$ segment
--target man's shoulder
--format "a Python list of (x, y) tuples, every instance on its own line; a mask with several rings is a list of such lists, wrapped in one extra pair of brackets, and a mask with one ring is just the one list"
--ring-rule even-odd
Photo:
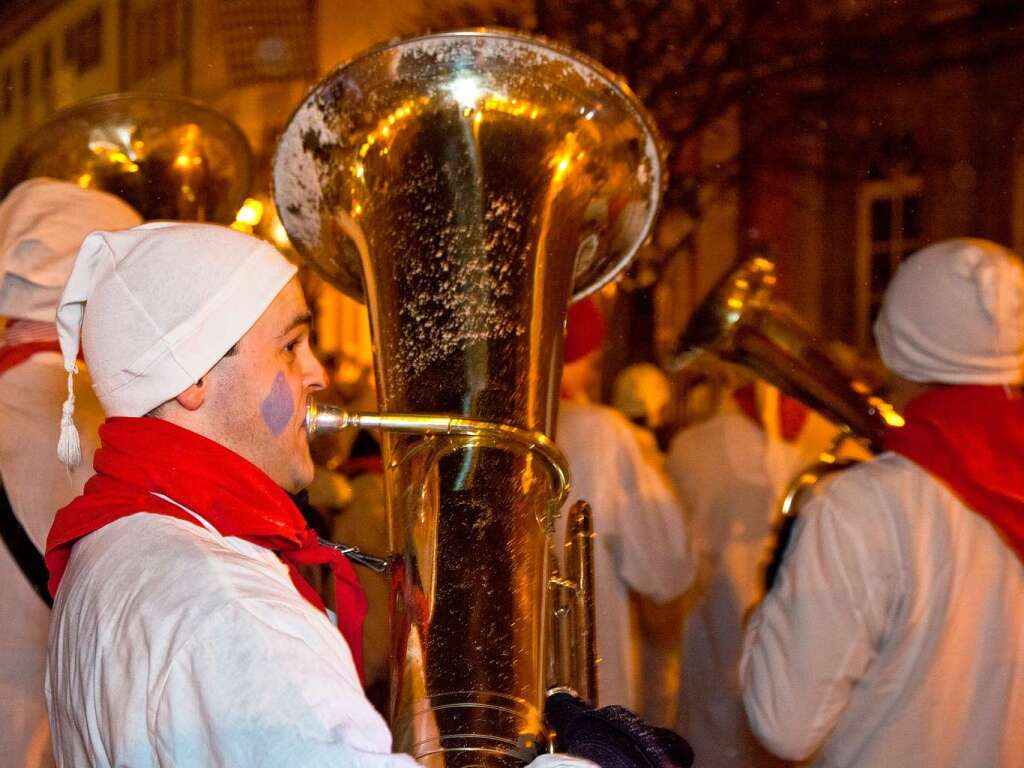
[(564, 401), (560, 403), (557, 439), (579, 436), (591, 439), (603, 435), (633, 435), (633, 426), (624, 415), (612, 408), (601, 404)]
[(862, 494), (866, 489), (875, 488), (887, 493), (896, 491), (905, 486), (929, 482), (929, 476), (915, 464), (901, 455), (890, 452), (886, 452), (863, 461), (859, 461), (829, 477), (824, 488), (828, 493), (848, 495)]
[(141, 512), (105, 526), (75, 544), (62, 588), (75, 596), (74, 601), (104, 609), (107, 605), (130, 605), (137, 618), (146, 619), (152, 610), (155, 616), (172, 607), (179, 607), (198, 616), (218, 610), (219, 606), (245, 599), (292, 600), (297, 596), (286, 575), (286, 569), (271, 552), (248, 542), (220, 537), (197, 524), (163, 515)]

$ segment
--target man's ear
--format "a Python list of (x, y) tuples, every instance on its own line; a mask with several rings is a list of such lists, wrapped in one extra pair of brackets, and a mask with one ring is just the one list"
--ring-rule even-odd
[(200, 379), (179, 395), (175, 399), (183, 408), (189, 411), (195, 411), (199, 409), (205, 400), (207, 389), (207, 382), (206, 377)]

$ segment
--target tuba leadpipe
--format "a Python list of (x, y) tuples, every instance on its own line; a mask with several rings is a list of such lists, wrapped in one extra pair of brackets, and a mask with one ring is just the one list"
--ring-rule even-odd
[(377, 48), (326, 76), (300, 105), (283, 133), (274, 163), (274, 193), (283, 224), (300, 255), (332, 285), (368, 304), (380, 418), (438, 417), (437, 430), (382, 431), (391, 557), (392, 656), (389, 716), (396, 748), (431, 766), (521, 766), (546, 746), (543, 712), (548, 672), (550, 534), (560, 492), (539, 435), (553, 436), (561, 371), (564, 326), (568, 303), (601, 287), (628, 263), (650, 231), (662, 190), (661, 158), (653, 127), (635, 98), (610, 72), (566, 49), (529, 36), (484, 30), (433, 35)]

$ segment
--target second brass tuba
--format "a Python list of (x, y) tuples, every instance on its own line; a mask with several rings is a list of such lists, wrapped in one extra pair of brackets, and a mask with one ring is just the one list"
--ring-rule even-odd
[(134, 207), (145, 220), (170, 219), (231, 223), (250, 188), (252, 161), (249, 143), (239, 127), (227, 117), (199, 102), (179, 96), (130, 93), (109, 94), (80, 102), (60, 111), (26, 137), (12, 152), (2, 175), (3, 194), (28, 178), (45, 176), (116, 194)]
[(284, 225), (297, 251), (333, 285), (368, 304), (374, 347), (379, 411), (368, 423), (382, 427), (392, 566), (392, 671), (390, 718), (396, 749), (436, 766), (511, 766), (530, 761), (546, 742), (542, 711), (547, 682), (550, 532), (566, 488), (564, 461), (550, 443), (558, 401), (564, 326), (569, 301), (598, 289), (625, 267), (651, 229), (662, 190), (661, 160), (653, 127), (632, 93), (599, 65), (544, 40), (512, 33), (483, 30), (432, 35), (374, 49), (325, 77), (300, 105), (281, 138), (274, 166), (275, 199)]
[(770, 588), (785, 552), (794, 521), (809, 494), (823, 477), (856, 463), (852, 458), (839, 458), (839, 448), (848, 438), (860, 442), (870, 452), (881, 451), (886, 430), (901, 425), (903, 420), (891, 405), (871, 392), (869, 385), (850, 375), (835, 359), (824, 340), (804, 323), (791, 308), (773, 298), (777, 278), (774, 261), (760, 256), (744, 260), (723, 276), (689, 320), (666, 367), (677, 371), (698, 357), (708, 353), (748, 369), (842, 428), (829, 449), (813, 464), (803, 469), (790, 483), (780, 502), (777, 539), (766, 567), (766, 586)]

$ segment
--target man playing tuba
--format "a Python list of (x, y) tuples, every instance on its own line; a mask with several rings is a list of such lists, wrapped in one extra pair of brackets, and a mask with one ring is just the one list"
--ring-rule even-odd
[[(309, 483), (313, 471), (303, 422), (305, 397), (324, 386), (324, 372), (309, 346), (309, 312), (290, 263), (265, 242), (217, 225), (167, 223), (89, 235), (82, 247), (58, 310), (60, 340), (67, 374), (73, 380), (80, 339), (106, 416), (95, 461), (96, 473), (81, 496), (59, 512), (48, 540), (47, 558), (55, 600), (46, 688), (58, 765), (416, 765), (408, 756), (390, 754), (391, 733), (363, 695), (358, 672), (363, 598), (347, 561), (337, 551), (321, 546), (287, 495)], [(328, 563), (337, 579), (337, 627), (295, 567), (307, 563)], [(74, 425), (64, 423), (61, 454), (70, 464), (76, 461)]]

